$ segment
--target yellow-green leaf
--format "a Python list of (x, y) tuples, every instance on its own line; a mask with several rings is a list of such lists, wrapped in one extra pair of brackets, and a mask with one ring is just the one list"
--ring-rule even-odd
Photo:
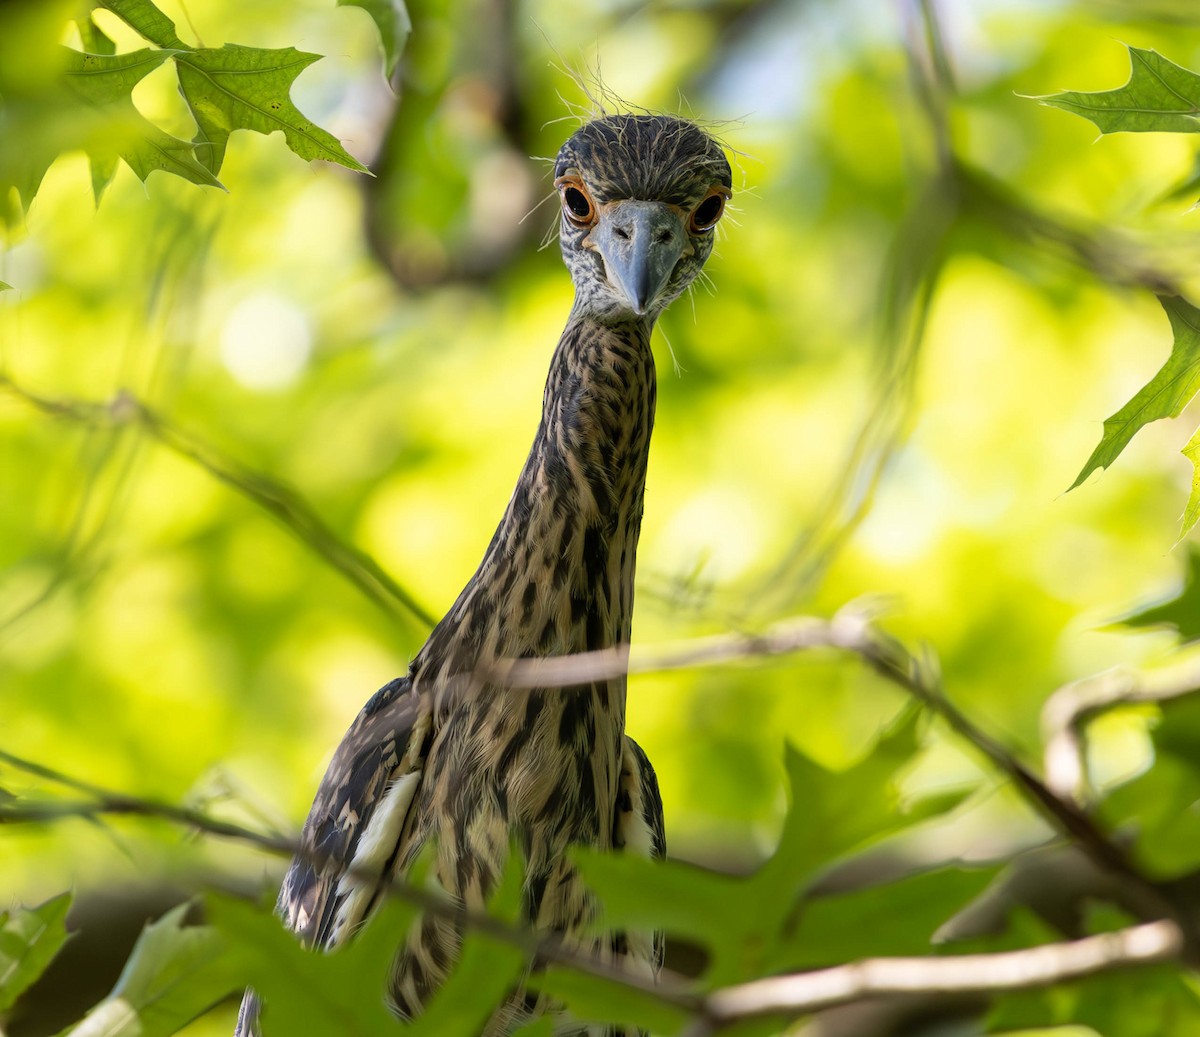
[(1116, 459), (1137, 432), (1149, 422), (1178, 415), (1200, 388), (1200, 311), (1180, 297), (1160, 297), (1160, 301), (1168, 316), (1174, 335), (1171, 355), (1154, 377), (1121, 408), (1104, 422), (1102, 439), (1069, 489), (1077, 488), (1096, 468), (1106, 468)]
[(65, 892), (32, 909), (18, 908), (0, 915), (0, 1013), (6, 1011), (23, 991), (36, 981), (69, 937), (65, 927), (65, 919), (71, 903), (71, 895)]
[(229, 135), (235, 129), (248, 129), (267, 134), (282, 130), (289, 148), (302, 158), (331, 161), (362, 172), (367, 169), (344, 150), (339, 141), (306, 118), (291, 102), (290, 87), (298, 75), (321, 56), (288, 49), (264, 49), (228, 44), (218, 49), (200, 49), (176, 56), (181, 91), (199, 127), (195, 140), (199, 158), (214, 176), (220, 169)]
[(1131, 74), (1127, 83), (1118, 89), (1101, 92), (1065, 92), (1037, 98), (1041, 103), (1075, 113), (1093, 122), (1103, 133), (1168, 131), (1191, 133), (1200, 131), (1200, 75), (1173, 63), (1152, 50), (1129, 47)]
[(370, 16), (378, 29), (384, 53), (386, 74), (390, 81), (393, 76), (406, 42), (412, 30), (411, 21), (404, 0), (337, 0), (337, 6), (354, 6), (365, 10)]

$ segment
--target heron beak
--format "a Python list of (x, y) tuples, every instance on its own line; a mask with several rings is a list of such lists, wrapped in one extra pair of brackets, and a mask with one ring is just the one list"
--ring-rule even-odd
[(680, 214), (663, 203), (637, 200), (624, 200), (602, 207), (597, 225), (589, 236), (590, 244), (603, 256), (608, 282), (624, 294), (635, 314), (644, 315), (651, 309), (689, 243)]

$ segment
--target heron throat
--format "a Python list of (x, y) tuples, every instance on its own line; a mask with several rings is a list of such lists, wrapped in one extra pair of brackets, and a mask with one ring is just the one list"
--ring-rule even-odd
[(626, 322), (597, 317), (577, 302), (551, 361), (538, 431), (507, 508), (476, 573), (414, 661), (414, 675), (426, 660), (438, 666), (441, 675), (452, 678), (488, 659), (570, 654), (628, 642), (632, 618), (636, 551), (640, 531), (648, 453), (654, 417), (656, 387), (649, 318), (631, 316)]

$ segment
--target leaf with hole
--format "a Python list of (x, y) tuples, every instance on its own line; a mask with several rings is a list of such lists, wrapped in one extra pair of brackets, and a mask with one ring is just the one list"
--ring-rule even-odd
[(352, 157), (333, 136), (307, 119), (290, 100), (290, 87), (299, 74), (321, 56), (298, 51), (293, 48), (266, 49), (227, 44), (223, 48), (192, 50), (175, 56), (181, 93), (199, 127), (194, 140), (199, 158), (214, 177), (222, 165), (229, 136), (236, 129), (248, 129), (267, 134), (281, 130), (290, 149), (301, 158), (330, 161), (360, 172), (367, 168)]

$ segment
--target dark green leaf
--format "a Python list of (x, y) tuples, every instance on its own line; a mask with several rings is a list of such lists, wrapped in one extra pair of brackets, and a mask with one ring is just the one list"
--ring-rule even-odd
[(74, 93), (88, 104), (96, 120), (82, 143), (92, 162), (93, 187), (98, 199), (110, 179), (118, 157), (124, 160), (143, 181), (156, 169), (173, 173), (195, 183), (218, 187), (222, 186), (213, 173), (198, 162), (193, 144), (166, 133), (144, 118), (134, 106), (130, 94), (134, 86), (175, 52), (148, 48), (112, 56), (88, 54), (64, 48), (66, 55), (66, 81)]
[(80, 99), (97, 106), (109, 105), (126, 100), (134, 86), (171, 56), (173, 51), (148, 48), (117, 55), (88, 54), (64, 47), (67, 57), (65, 72), (67, 84)]
[(0, 915), (0, 1013), (5, 1012), (15, 1001), (19, 995), (38, 979), (69, 937), (65, 927), (65, 919), (71, 903), (71, 893), (63, 893), (32, 909), (16, 908)]
[(1172, 597), (1155, 605), (1144, 607), (1118, 620), (1119, 625), (1138, 628), (1167, 626), (1175, 630), (1184, 644), (1200, 639), (1200, 549), (1195, 545), (1189, 545), (1182, 588)]
[(1075, 113), (1093, 122), (1103, 133), (1164, 131), (1189, 133), (1200, 131), (1200, 76), (1166, 59), (1154, 51), (1130, 47), (1131, 75), (1124, 87), (1104, 92), (1066, 92), (1037, 98), (1041, 103)]
[(386, 74), (390, 81), (393, 76), (408, 37), (412, 30), (411, 21), (404, 0), (337, 0), (338, 6), (354, 6), (364, 9), (370, 16), (376, 25), (379, 32), (384, 52)]
[(919, 747), (919, 710), (906, 708), (858, 764), (841, 771), (829, 771), (788, 746), (785, 763), (788, 774), (791, 802), (777, 849), (753, 880), (762, 888), (764, 901), (791, 903), (816, 871), (860, 846), (928, 817), (935, 811), (948, 809), (963, 798), (919, 802), (907, 812), (902, 811), (896, 776), (900, 768), (911, 760)]
[(186, 45), (177, 36), (174, 23), (149, 0), (98, 0), (97, 5), (109, 10), (149, 41), (161, 47), (171, 49), (185, 49)]
[(13, 286), (5, 282), (0, 281), (0, 291), (8, 290), (12, 290)]
[(551, 967), (530, 979), (530, 986), (546, 993), (565, 1005), (576, 1019), (591, 1022), (636, 1026), (654, 1033), (677, 1033), (687, 1021), (687, 1014), (651, 995), (603, 978), (560, 967)]
[(221, 934), (207, 926), (184, 926), (189, 904), (181, 904), (143, 930), (111, 994), (90, 1011), (82, 1023), (70, 1030), (71, 1037), (168, 1037), (239, 987), (239, 981), (228, 965), (228, 944)]
[(1147, 384), (1124, 406), (1104, 422), (1102, 439), (1070, 488), (1078, 487), (1095, 469), (1109, 466), (1143, 426), (1154, 420), (1177, 416), (1200, 388), (1200, 311), (1180, 297), (1160, 297), (1160, 302), (1167, 313), (1174, 335), (1172, 351), (1167, 361)]
[(804, 901), (794, 932), (790, 935), (773, 965), (778, 971), (821, 967), (875, 955), (917, 955), (930, 953), (932, 936), (945, 921), (980, 893), (996, 874), (995, 869), (972, 869), (946, 868), (861, 890)]
[(385, 1006), (383, 994), (396, 950), (415, 917), (416, 910), (394, 899), (387, 901), (352, 942), (325, 955), (304, 948), (270, 911), (231, 897), (214, 894), (207, 898), (210, 917), (227, 942), (230, 967), (236, 970), (239, 983), (253, 986), (262, 1000), (266, 1032), (278, 1035), (338, 1034), (342, 1037), (375, 1037), (396, 1030), (398, 1025)]
[(290, 88), (299, 73), (321, 57), (287, 48), (272, 50), (228, 44), (221, 48), (196, 50), (177, 58), (180, 89), (199, 127), (195, 140), (201, 160), (213, 175), (221, 168), (229, 135), (235, 129), (249, 129), (266, 134), (282, 130), (289, 148), (302, 158), (331, 161), (362, 172), (367, 168), (347, 153), (333, 136), (316, 126), (296, 109), (290, 98)]

